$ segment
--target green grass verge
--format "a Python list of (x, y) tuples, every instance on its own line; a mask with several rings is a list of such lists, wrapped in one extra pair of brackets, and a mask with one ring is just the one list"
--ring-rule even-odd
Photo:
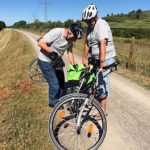
[(41, 150), (54, 149), (49, 139), (48, 130), (48, 121), (50, 112), (50, 108), (47, 105), (47, 84), (34, 84), (28, 80), (27, 71), (28, 65), (31, 60), (36, 56), (33, 47), (28, 43), (28, 39), (19, 33), (11, 30), (11, 35), (10, 40), (4, 49), (0, 51), (0, 94), (0, 111), (1, 115), (0, 122), (1, 129), (0, 144), (0, 149), (5, 150), (23, 150), (27, 149), (34, 150)]

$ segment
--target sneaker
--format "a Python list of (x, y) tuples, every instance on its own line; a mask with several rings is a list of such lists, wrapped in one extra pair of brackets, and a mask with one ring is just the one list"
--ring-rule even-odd
[(54, 106), (55, 105), (49, 104), (49, 107), (53, 108)]

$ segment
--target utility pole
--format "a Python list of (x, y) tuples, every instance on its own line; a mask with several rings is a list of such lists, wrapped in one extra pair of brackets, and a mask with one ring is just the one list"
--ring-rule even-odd
[(42, 0), (42, 3), (40, 3), (44, 5), (44, 21), (47, 22), (48, 20), (48, 4), (49, 4), (48, 0)]
[(48, 20), (48, 8), (47, 10), (48, 6), (48, 0), (44, 0), (44, 7), (45, 5), (44, 10), (44, 14), (45, 22), (49, 21)]

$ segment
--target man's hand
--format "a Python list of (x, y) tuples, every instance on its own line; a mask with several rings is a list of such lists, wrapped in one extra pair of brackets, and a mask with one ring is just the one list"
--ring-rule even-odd
[(100, 68), (104, 69), (102, 68), (106, 67), (106, 62), (100, 62)]
[(86, 66), (87, 66), (86, 63), (86, 58), (82, 58), (82, 64)]
[(42, 48), (41, 49), (45, 50), (47, 53), (50, 53), (54, 51), (49, 47), (48, 46), (47, 42), (43, 39), (40, 38), (38, 41), (38, 46)]
[(73, 66), (76, 72), (77, 70), (78, 72), (78, 64), (74, 64)]

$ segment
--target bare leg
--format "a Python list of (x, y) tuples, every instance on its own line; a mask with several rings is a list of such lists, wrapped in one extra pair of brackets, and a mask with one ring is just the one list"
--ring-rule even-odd
[(100, 99), (100, 103), (102, 108), (105, 113), (106, 111), (106, 98), (105, 98), (101, 100)]

